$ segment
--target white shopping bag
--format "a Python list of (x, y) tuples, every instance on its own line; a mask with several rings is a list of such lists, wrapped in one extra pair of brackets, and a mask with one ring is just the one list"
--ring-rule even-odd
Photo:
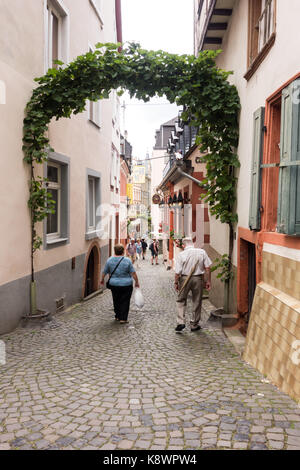
[(135, 294), (134, 299), (136, 307), (140, 309), (143, 308), (143, 307), (145, 303), (143, 295), (140, 288), (136, 288), (135, 290)]

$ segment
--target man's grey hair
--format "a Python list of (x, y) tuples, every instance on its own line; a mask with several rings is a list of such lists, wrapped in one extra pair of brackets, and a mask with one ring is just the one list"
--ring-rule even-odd
[(188, 237), (184, 238), (182, 241), (183, 245), (188, 246), (194, 246), (194, 244), (192, 238)]

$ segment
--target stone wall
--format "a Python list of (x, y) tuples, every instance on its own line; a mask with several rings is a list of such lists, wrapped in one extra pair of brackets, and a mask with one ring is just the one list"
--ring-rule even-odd
[(273, 384), (296, 400), (300, 400), (300, 280), (299, 276), (300, 270), (300, 262), (275, 253), (264, 251), (262, 262), (262, 282), (257, 286), (250, 319), (244, 354), (244, 359), (269, 378)]
[[(82, 300), (84, 288), (85, 272), (87, 261), (87, 254), (83, 254), (76, 257), (75, 269), (72, 269), (72, 259), (68, 260), (36, 273), (37, 291), (37, 300), (38, 308), (49, 311), (52, 313), (56, 313), (56, 299), (64, 298), (64, 308)], [(0, 335), (7, 333), (15, 329), (22, 317), (29, 314), (30, 310), (30, 287), (31, 277), (27, 276), (10, 283), (0, 286)], [(105, 263), (108, 258), (108, 244), (100, 249), (101, 255), (100, 273), (103, 270)]]

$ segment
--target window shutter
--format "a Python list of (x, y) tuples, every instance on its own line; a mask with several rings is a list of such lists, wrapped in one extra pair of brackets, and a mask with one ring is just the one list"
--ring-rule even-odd
[(261, 202), (261, 169), (260, 167), (262, 158), (264, 137), (264, 129), (263, 131), (264, 124), (265, 108), (261, 106), (254, 114), (253, 150), (251, 173), (251, 187), (250, 198), (249, 221), (249, 226), (251, 230), (260, 230), (261, 226), (260, 208)]
[(300, 89), (300, 78), (289, 85), (282, 94), (281, 129), (280, 152), (279, 196), (278, 201), (278, 219), (277, 232), (289, 235), (300, 235), (300, 101), (299, 97)]

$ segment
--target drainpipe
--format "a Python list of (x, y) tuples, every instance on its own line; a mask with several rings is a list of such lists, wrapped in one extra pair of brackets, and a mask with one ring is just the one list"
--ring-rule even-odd
[(199, 184), (203, 183), (199, 180), (198, 180), (187, 173), (183, 172), (181, 168), (177, 168), (178, 172), (183, 176), (187, 177), (188, 178), (194, 182), (198, 184)]
[(117, 42), (123, 43), (122, 42), (122, 21), (121, 4), (121, 0), (115, 0), (116, 23), (117, 35)]

